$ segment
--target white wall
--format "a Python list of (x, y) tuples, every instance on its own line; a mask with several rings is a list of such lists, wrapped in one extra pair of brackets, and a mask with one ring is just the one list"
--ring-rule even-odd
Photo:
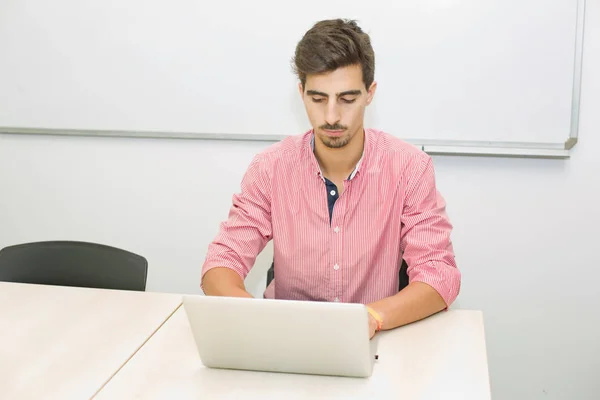
[[(600, 0), (588, 0), (580, 136), (571, 161), (514, 159), (435, 157), (439, 185), (448, 200), (449, 212), (455, 226), (454, 242), (464, 279), (457, 307), (484, 310), (493, 395), (495, 400), (576, 399), (597, 399), (600, 395), (600, 289), (600, 265), (596, 252), (600, 242), (600, 63)], [(150, 264), (148, 290), (199, 294), (200, 268), (206, 248), (228, 210), (231, 198), (251, 157), (268, 144), (252, 142), (195, 141), (23, 136), (0, 135), (0, 247), (27, 241), (51, 239), (89, 240), (123, 247), (146, 256)], [(269, 247), (246, 282), (256, 296), (260, 294), (271, 255)]]
[(208, 245), (217, 231), (221, 219), (226, 218), (233, 192), (237, 190), (244, 170), (254, 154), (268, 143), (243, 142), (162, 140), (0, 135), (0, 246), (29, 241), (52, 239), (75, 239), (99, 242), (127, 249), (145, 256), (149, 262), (148, 290), (199, 293), (200, 268)]

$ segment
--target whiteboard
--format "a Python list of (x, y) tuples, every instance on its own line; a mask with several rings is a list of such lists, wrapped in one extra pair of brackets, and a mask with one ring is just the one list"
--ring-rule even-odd
[(574, 99), (577, 69), (576, 44), (578, 16), (578, 0), (370, 0), (308, 0), (300, 4), (287, 2), (227, 0), (213, 2), (184, 0), (4, 0), (0, 6), (0, 127), (42, 128), (60, 130), (150, 131), (173, 135), (185, 133), (254, 139), (298, 134), (310, 129), (290, 63), (297, 42), (316, 20), (340, 17), (357, 19), (361, 27), (370, 34), (376, 57), (375, 78), (379, 86), (373, 103), (367, 108), (366, 125), (383, 130), (402, 138), (431, 143), (453, 141), (540, 143), (564, 143), (572, 133)]

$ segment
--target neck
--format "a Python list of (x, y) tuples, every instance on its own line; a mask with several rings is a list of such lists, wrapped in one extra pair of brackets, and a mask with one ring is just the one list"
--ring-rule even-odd
[(347, 178), (351, 173), (360, 159), (363, 153), (365, 137), (364, 130), (361, 128), (347, 145), (341, 148), (330, 148), (326, 146), (317, 138), (315, 138), (315, 148), (314, 152), (317, 160), (324, 175), (330, 179), (343, 180)]

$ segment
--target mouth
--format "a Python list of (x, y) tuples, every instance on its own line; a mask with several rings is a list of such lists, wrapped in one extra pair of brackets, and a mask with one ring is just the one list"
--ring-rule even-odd
[(344, 130), (324, 130), (324, 131), (328, 136), (337, 137), (341, 136), (343, 134)]

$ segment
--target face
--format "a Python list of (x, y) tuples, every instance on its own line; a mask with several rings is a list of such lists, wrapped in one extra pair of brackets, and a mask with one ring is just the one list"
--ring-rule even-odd
[(353, 65), (322, 74), (307, 76), (305, 87), (299, 84), (300, 92), (310, 121), (315, 133), (315, 137), (321, 141), (324, 145), (330, 148), (341, 148), (350, 143), (357, 133), (362, 132), (365, 108), (371, 103), (377, 85), (374, 81), (368, 91), (365, 87), (362, 76), (362, 71), (360, 65)]

